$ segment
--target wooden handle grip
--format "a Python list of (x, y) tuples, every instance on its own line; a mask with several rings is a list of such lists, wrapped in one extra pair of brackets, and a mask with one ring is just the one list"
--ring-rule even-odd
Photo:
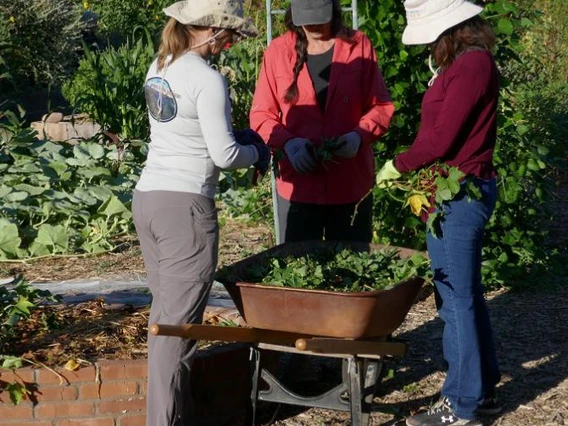
[(153, 324), (149, 327), (149, 331), (152, 335), (159, 336), (172, 336), (176, 337), (189, 338), (191, 333), (192, 324), (185, 324), (179, 326), (175, 325)]
[(361, 341), (344, 339), (322, 338), (301, 338), (296, 340), (295, 345), (296, 349), (300, 351), (308, 351), (316, 353), (342, 354), (365, 355), (374, 355), (383, 356), (387, 355), (394, 356), (405, 356), (407, 347), (406, 344), (398, 342), (387, 342)]

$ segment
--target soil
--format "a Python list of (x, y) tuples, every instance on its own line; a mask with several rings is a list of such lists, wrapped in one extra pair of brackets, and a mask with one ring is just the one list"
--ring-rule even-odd
[[(0, 352), (23, 357), (31, 362), (43, 363), (49, 366), (64, 366), (69, 360), (78, 364), (111, 359), (134, 359), (147, 357), (146, 340), (149, 307), (135, 307), (123, 304), (108, 305), (101, 299), (71, 305), (59, 304), (44, 306), (34, 312), (32, 318), (24, 323), (12, 338), (0, 341)], [(90, 257), (67, 256), (47, 258), (24, 262), (0, 262), (0, 279), (21, 275), (29, 282), (59, 282), (68, 280), (97, 279), (127, 281), (145, 275), (144, 264), (139, 247), (135, 241), (122, 251)], [(264, 226), (226, 218), (220, 232), (220, 267), (261, 251), (273, 245), (271, 230)], [(205, 317), (205, 322), (214, 324), (225, 320), (213, 315)]]
[[(488, 292), (487, 298), (496, 338), (497, 351), (503, 376), (497, 394), (505, 407), (502, 415), (484, 418), (484, 425), (507, 426), (555, 426), (568, 425), (568, 364), (566, 357), (568, 350), (568, 286), (544, 286), (534, 283), (533, 289), (515, 292), (502, 289)], [(17, 347), (26, 358), (53, 366), (72, 360), (80, 364), (102, 359), (132, 359), (146, 356), (145, 340), (148, 314), (148, 307), (137, 309), (125, 305), (109, 306), (98, 300), (69, 306), (58, 305), (42, 308), (19, 334), (16, 341), (6, 342), (13, 354)], [(405, 417), (427, 407), (437, 396), (444, 378), (441, 348), (442, 324), (436, 314), (433, 296), (429, 290), (412, 308), (394, 336), (407, 342), (409, 351), (405, 358), (387, 361), (388, 372), (375, 397), (371, 425), (403, 425)], [(134, 243), (120, 252), (85, 258), (77, 257), (52, 258), (28, 262), (0, 263), (0, 278), (22, 274), (29, 281), (61, 281), (71, 279), (124, 279), (144, 276), (144, 267), (138, 246)], [(227, 219), (221, 230), (220, 267), (273, 246), (272, 232), (266, 226)], [(327, 410), (282, 406), (279, 410), (273, 424), (281, 426), (349, 426), (349, 414)], [(564, 220), (554, 223), (556, 245), (566, 247), (568, 222)], [(566, 184), (558, 187), (558, 208), (568, 211), (565, 194)], [(51, 318), (57, 318), (58, 328), (41, 331)], [(207, 318), (214, 323), (219, 319)]]

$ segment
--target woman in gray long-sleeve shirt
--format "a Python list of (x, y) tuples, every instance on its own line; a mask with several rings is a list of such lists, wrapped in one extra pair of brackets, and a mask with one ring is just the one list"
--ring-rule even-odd
[[(256, 35), (256, 28), (244, 18), (241, 1), (215, 0), (193, 0), (178, 2), (163, 10), (170, 18), (163, 31), (158, 55), (148, 71), (145, 90), (151, 128), (151, 138), (147, 162), (136, 188), (133, 200), (133, 215), (145, 263), (148, 282), (153, 297), (149, 323), (176, 325), (201, 322), (216, 268), (218, 245), (218, 225), (214, 197), (221, 169), (249, 167), (254, 164), (260, 169), (267, 167), (269, 153), (263, 143), (240, 144), (234, 139), (230, 119), (230, 103), (224, 78), (207, 64), (205, 57), (219, 54), (225, 45), (239, 37)], [(189, 382), (191, 364), (196, 348), (196, 341), (174, 337), (148, 335), (148, 363), (147, 426), (187, 426), (195, 424)]]

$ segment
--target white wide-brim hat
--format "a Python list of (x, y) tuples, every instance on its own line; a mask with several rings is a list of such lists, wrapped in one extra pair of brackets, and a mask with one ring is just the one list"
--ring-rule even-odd
[(404, 4), (406, 11), (407, 24), (402, 36), (402, 42), (407, 45), (429, 44), (435, 41), (446, 30), (477, 15), (483, 11), (483, 8), (465, 0), (406, 0)]
[(250, 19), (243, 18), (243, 6), (241, 0), (183, 0), (173, 4), (163, 10), (166, 15), (175, 19), (179, 22), (185, 25), (190, 25), (219, 28), (234, 30), (242, 36), (247, 37), (257, 37), (258, 31)]

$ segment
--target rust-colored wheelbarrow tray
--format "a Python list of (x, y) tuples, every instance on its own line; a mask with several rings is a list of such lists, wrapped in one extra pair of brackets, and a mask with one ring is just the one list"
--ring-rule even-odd
[[(247, 325), (255, 328), (298, 333), (317, 336), (355, 339), (388, 335), (400, 326), (415, 300), (424, 282), (422, 278), (412, 277), (381, 291), (350, 293), (290, 288), (243, 282), (238, 278), (243, 276), (242, 271), (251, 265), (267, 257), (301, 256), (333, 244), (333, 242), (307, 241), (279, 245), (226, 267), (220, 281), (226, 288)], [(398, 249), (401, 257), (411, 256), (417, 251), (403, 248), (370, 244), (341, 242), (355, 250), (372, 252), (386, 247)]]

